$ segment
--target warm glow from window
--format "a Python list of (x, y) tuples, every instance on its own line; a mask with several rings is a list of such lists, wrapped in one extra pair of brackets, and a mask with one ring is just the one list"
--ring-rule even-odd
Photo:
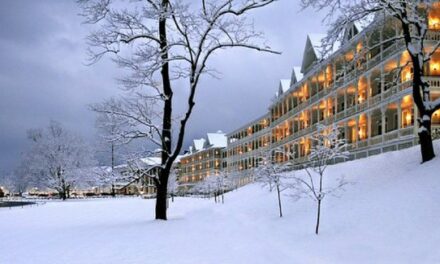
[(411, 113), (407, 112), (405, 117), (406, 123), (407, 124), (411, 124), (412, 118)]
[(440, 124), (440, 110), (436, 110), (438, 111), (434, 112), (432, 119), (432, 123), (435, 124)]
[(411, 68), (409, 67), (405, 67), (402, 71), (402, 82), (406, 82), (412, 80), (413, 77), (411, 72)]
[(347, 126), (351, 127), (356, 125), (356, 121), (354, 120), (350, 120), (349, 122), (348, 120)]
[(402, 54), (400, 61), (400, 65), (406, 65), (409, 61), (410, 63), (411, 58), (408, 51), (404, 51)]
[(440, 29), (440, 4), (438, 3), (434, 3), (431, 8), (428, 15), (428, 28), (431, 29)]
[(365, 139), (365, 134), (366, 136), (365, 131), (365, 130), (361, 128), (359, 128), (359, 137), (361, 140)]
[(406, 95), (408, 96), (403, 97), (401, 104), (402, 112), (401, 111), (402, 121), (401, 119), (402, 127), (404, 128), (413, 125), (414, 120), (413, 113), (413, 103), (412, 96), (410, 95)]
[(386, 72), (390, 72), (396, 69), (397, 67), (397, 61), (393, 60), (387, 63), (386, 64), (384, 68), (384, 69)]
[(331, 82), (332, 78), (332, 69), (331, 65), (328, 65), (326, 68), (326, 75), (327, 81)]
[(429, 17), (428, 20), (429, 29), (439, 29), (440, 27), (440, 19), (436, 17)]
[(354, 53), (351, 51), (352, 52), (348, 52), (345, 56), (346, 61), (352, 61), (354, 57)]
[(430, 66), (430, 72), (432, 75), (436, 75), (439, 74), (440, 67), (440, 63), (438, 62), (433, 61), (429, 64)]
[(356, 47), (356, 52), (358, 53), (362, 50), (363, 46), (361, 42), (359, 42)]
[(403, 110), (402, 113), (402, 127), (404, 127), (404, 128), (412, 125), (413, 119), (412, 115), (412, 111), (410, 110)]
[(402, 104), (401, 106), (402, 108), (412, 106), (413, 102), (412, 101), (412, 97), (411, 95), (407, 95), (405, 96), (404, 96), (402, 100)]
[(346, 90), (348, 94), (354, 94), (356, 90), (354, 87), (348, 87), (350, 88), (346, 88), (348, 89)]
[(362, 103), (366, 100), (367, 90), (367, 82), (365, 77), (361, 77), (358, 83), (358, 103)]
[(323, 83), (325, 80), (325, 73), (323, 72), (319, 74), (318, 77), (318, 82)]

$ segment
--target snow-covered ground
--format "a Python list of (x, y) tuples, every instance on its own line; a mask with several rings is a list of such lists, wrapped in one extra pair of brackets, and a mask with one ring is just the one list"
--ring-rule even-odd
[[(349, 181), (354, 182), (340, 198), (330, 197), (323, 201), (322, 222), (319, 236), (314, 235), (315, 207), (311, 201), (305, 200), (295, 202), (284, 196), (284, 216), (281, 220), (277, 215), (276, 194), (263, 190), (257, 185), (251, 185), (226, 195), (226, 204), (214, 204), (213, 200), (182, 198), (171, 204), (168, 221), (153, 221), (154, 201), (134, 198), (78, 201), (54, 202), (35, 207), (0, 209), (0, 263), (95, 263), (249, 263), (440, 263), (440, 207), (439, 203), (440, 185), (440, 157), (423, 165), (419, 164), (419, 147), (398, 152), (394, 152), (329, 167), (329, 182), (343, 173)], [(440, 142), (436, 143), (436, 153), (440, 155)]]

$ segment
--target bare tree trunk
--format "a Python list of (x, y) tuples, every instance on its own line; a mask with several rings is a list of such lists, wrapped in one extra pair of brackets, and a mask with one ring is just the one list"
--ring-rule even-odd
[(59, 195), (62, 200), (65, 201), (67, 198), (66, 191), (64, 187), (63, 186), (59, 192)]
[[(162, 130), (162, 148), (161, 163), (165, 168), (161, 169), (159, 180), (157, 186), (156, 209), (155, 207), (156, 219), (167, 220), (167, 186), (171, 165), (173, 161), (169, 160), (172, 144), (171, 140), (172, 116), (172, 103), (173, 91), (172, 91), (169, 73), (168, 50), (168, 45), (166, 23), (166, 17), (162, 15), (159, 21), (159, 33), (161, 53), (161, 58), (164, 62), (162, 66), (161, 72), (163, 88), (164, 106)], [(162, 7), (165, 13), (168, 8), (169, 2), (168, 0), (162, 0)]]
[(277, 194), (278, 198), (279, 212), (280, 217), (282, 217), (283, 216), (282, 211), (281, 197), (280, 194), (279, 184), (276, 184)]
[(60, 196), (63, 201), (67, 199), (67, 188), (65, 182), (65, 181), (63, 178), (61, 181), (61, 187), (59, 193)]
[[(422, 162), (427, 162), (435, 157), (431, 134), (431, 119), (432, 113), (426, 110), (426, 106), (424, 102), (429, 100), (430, 95), (429, 88), (429, 84), (423, 81), (422, 76), (424, 76), (423, 61), (423, 54), (412, 54), (410, 51), (411, 60), (413, 68), (413, 89), (412, 93), (414, 102), (417, 107), (419, 111), (420, 122), (419, 125), (420, 129), (419, 138), (421, 149), (422, 158)], [(402, 28), (407, 50), (410, 50), (410, 44), (412, 47), (412, 35), (409, 24), (402, 23)], [(407, 19), (407, 15), (405, 12), (403, 19)], [(429, 120), (425, 120), (425, 116), (429, 116)]]
[(319, 232), (320, 218), (321, 208), (321, 204), (323, 197), (322, 193), (323, 189), (323, 179), (324, 171), (320, 171), (320, 175), (319, 190), (319, 194), (317, 198), (318, 202), (318, 206), (317, 219), (315, 233), (317, 236)]
[(422, 161), (425, 162), (433, 159), (435, 156), (432, 139), (431, 132), (431, 120), (422, 120), (421, 128), (422, 128), (420, 132), (419, 133), (419, 139), (421, 147)]
[(111, 165), (112, 171), (113, 173), (115, 162), (114, 154), (115, 148), (114, 149), (114, 144), (112, 141), (111, 146)]
[(316, 226), (315, 230), (315, 234), (318, 235), (319, 231), (320, 219), (321, 203), (321, 199), (318, 199), (318, 203), (317, 218)]
[[(158, 220), (167, 220), (167, 181), (166, 183), (167, 178), (165, 178), (169, 175), (169, 171), (166, 171), (166, 169), (162, 169), (160, 172), (159, 181), (156, 181), (157, 192), (156, 201), (155, 213), (157, 221)], [(166, 182), (162, 182), (162, 178), (164, 181)]]
[(111, 193), (112, 197), (115, 197), (116, 195), (115, 189), (115, 185), (113, 183), (111, 186)]

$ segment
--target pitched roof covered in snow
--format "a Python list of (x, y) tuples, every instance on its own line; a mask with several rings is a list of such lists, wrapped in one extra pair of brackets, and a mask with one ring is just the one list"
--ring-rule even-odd
[(370, 14), (361, 20), (355, 21), (345, 26), (345, 28), (342, 39), (342, 45), (343, 45), (348, 42), (356, 36), (365, 29), (373, 22), (375, 18), (375, 14)]
[(191, 154), (200, 151), (212, 148), (225, 148), (227, 145), (227, 139), (226, 134), (219, 130), (215, 133), (207, 133), (207, 134), (206, 138), (195, 139), (193, 140), (193, 144), (189, 147), (188, 152), (187, 154)]
[(291, 80), (287, 79), (281, 79), (279, 83), (279, 86), (277, 92), (275, 93), (275, 97), (277, 98), (281, 96), (287, 91), (290, 89)]
[(325, 34), (309, 34), (307, 37), (306, 44), (303, 56), (301, 71), (302, 74), (306, 75), (309, 70), (313, 68), (314, 65), (326, 59), (331, 55), (335, 53), (341, 46), (341, 41), (336, 41), (333, 45), (332, 49), (329, 53), (327, 50), (324, 50), (324, 40), (326, 36)]
[(291, 83), (292, 85), (302, 80), (303, 76), (303, 74), (301, 72), (301, 67), (297, 66), (296, 66), (294, 67), (293, 67), (291, 79)]
[(204, 149), (206, 141), (204, 138), (199, 138), (201, 139), (194, 139), (193, 142), (193, 150), (195, 151), (199, 151), (203, 149)]
[(309, 34), (307, 37), (306, 41), (306, 45), (304, 50), (301, 71), (304, 74), (309, 70), (314, 63), (322, 59), (322, 39), (326, 36), (323, 34)]
[(207, 137), (209, 146), (215, 148), (223, 148), (227, 146), (227, 138), (225, 134), (221, 131), (217, 131), (216, 133), (207, 133)]
[(161, 164), (161, 158), (159, 157), (148, 157), (144, 158), (141, 158), (141, 161), (147, 166), (157, 166)]
[(280, 82), (280, 90), (283, 94), (284, 93), (288, 90), (289, 90), (290, 86), (290, 80), (288, 79), (281, 79)]

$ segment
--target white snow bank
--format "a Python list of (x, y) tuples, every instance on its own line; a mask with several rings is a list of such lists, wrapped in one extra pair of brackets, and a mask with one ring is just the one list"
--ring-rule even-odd
[[(287, 197), (283, 197), (285, 218), (278, 218), (276, 195), (263, 190), (257, 185), (248, 186), (227, 195), (225, 205), (216, 204), (211, 200), (181, 198), (171, 205), (169, 212), (170, 221), (153, 221), (154, 201), (134, 198), (59, 202), (48, 203), (44, 206), (8, 209), (0, 209), (0, 263), (213, 263), (436, 263), (440, 263), (440, 231), (439, 224), (440, 214), (438, 197), (440, 192), (440, 157), (426, 164), (420, 165), (419, 147), (336, 165), (329, 168), (329, 173), (326, 184), (343, 173), (349, 181), (354, 182), (340, 198), (328, 197), (323, 202), (320, 236), (314, 235), (315, 207), (311, 201), (305, 200), (294, 203)], [(436, 142), (436, 153), (440, 155), (440, 142)]]

